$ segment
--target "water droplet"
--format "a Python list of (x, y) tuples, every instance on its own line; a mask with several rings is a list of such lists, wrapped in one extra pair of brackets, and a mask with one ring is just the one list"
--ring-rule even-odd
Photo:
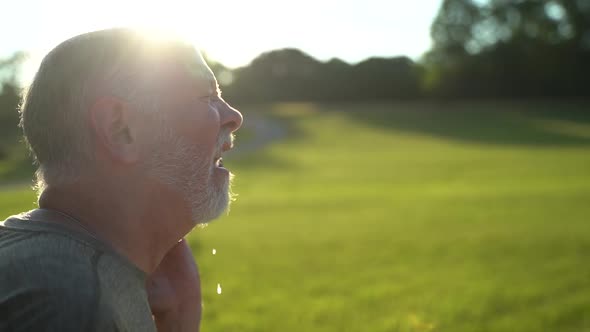
[(214, 247), (212, 250), (212, 254), (215, 255), (216, 254), (216, 250)]
[(222, 289), (220, 283), (218, 283), (217, 286), (217, 293), (218, 295), (222, 293)]

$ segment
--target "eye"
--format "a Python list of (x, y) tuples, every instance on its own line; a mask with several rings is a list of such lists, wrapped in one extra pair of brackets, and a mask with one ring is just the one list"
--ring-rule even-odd
[(206, 95), (204, 96), (198, 97), (198, 100), (204, 103), (209, 103), (211, 102), (213, 98), (211, 97), (214, 97), (210, 95)]
[(211, 95), (213, 96), (210, 96), (209, 102), (211, 103), (215, 103), (220, 101), (220, 100), (219, 96), (215, 95)]
[(215, 92), (211, 94), (198, 97), (198, 99), (200, 102), (210, 104), (208, 105), (213, 105), (223, 100), (221, 99), (220, 95), (216, 92)]

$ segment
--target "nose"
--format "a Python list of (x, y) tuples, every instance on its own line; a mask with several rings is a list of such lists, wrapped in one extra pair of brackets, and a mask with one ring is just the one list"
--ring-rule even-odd
[(241, 113), (236, 109), (231, 106), (226, 102), (224, 102), (224, 106), (222, 109), (220, 114), (222, 127), (228, 127), (230, 130), (230, 132), (234, 132), (238, 130), (241, 126), (243, 121), (243, 117)]

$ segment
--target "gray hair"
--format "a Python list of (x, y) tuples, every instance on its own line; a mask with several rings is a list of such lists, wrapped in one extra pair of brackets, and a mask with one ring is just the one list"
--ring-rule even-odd
[[(147, 109), (157, 109), (157, 92), (154, 82), (157, 82), (158, 68), (162, 63), (175, 57), (192, 58), (189, 69), (194, 73), (196, 67), (200, 74), (210, 77), (212, 74), (194, 47), (175, 39), (153, 39), (136, 30), (120, 28), (92, 32), (74, 37), (58, 45), (45, 56), (31, 84), (24, 94), (20, 112), (21, 119), (20, 123), (27, 143), (38, 167), (36, 174), (37, 189), (40, 193), (48, 185), (60, 185), (74, 182), (87, 170), (94, 166), (94, 139), (87, 122), (87, 111), (96, 97), (108, 95), (120, 98), (136, 105), (143, 111)], [(199, 65), (199, 59), (195, 62), (195, 57), (200, 58), (204, 66)]]

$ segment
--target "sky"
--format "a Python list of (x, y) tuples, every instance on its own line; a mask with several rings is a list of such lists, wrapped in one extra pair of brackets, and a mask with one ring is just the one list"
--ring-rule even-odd
[(138, 0), (102, 0), (98, 1), (52, 0), (8, 0), (1, 5), (3, 16), (0, 22), (0, 57), (7, 56), (18, 50), (26, 51), (30, 55), (22, 76), (32, 76), (42, 57), (52, 48), (64, 40), (81, 33), (105, 28), (121, 26), (136, 26), (162, 29), (183, 37), (208, 54), (212, 58), (231, 68), (247, 65), (250, 61), (263, 52), (288, 47), (298, 48), (320, 60), (327, 60), (335, 56), (353, 64), (372, 56), (389, 56), (406, 55), (416, 60), (431, 47), (429, 29), (442, 0), (304, 0), (290, 1), (268, 0), (172, 0), (160, 1)]

